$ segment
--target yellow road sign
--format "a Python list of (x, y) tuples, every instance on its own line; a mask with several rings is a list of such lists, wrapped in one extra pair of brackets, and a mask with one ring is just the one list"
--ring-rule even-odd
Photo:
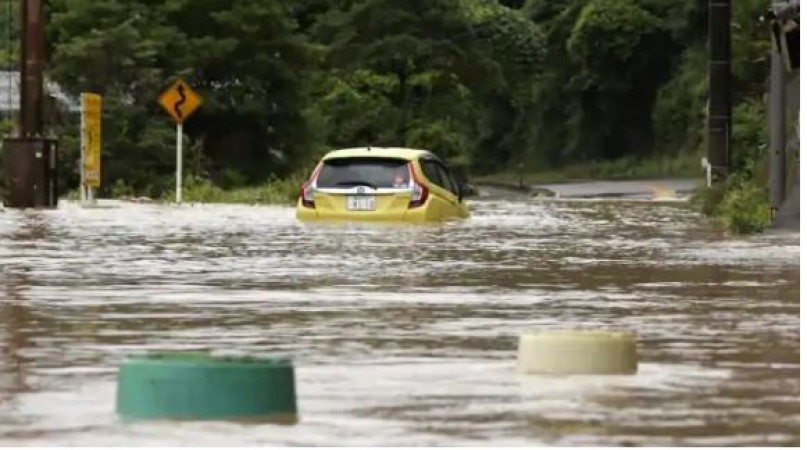
[(158, 101), (173, 119), (176, 123), (181, 124), (201, 105), (201, 97), (191, 89), (192, 88), (179, 77), (171, 86), (160, 95)]
[(102, 99), (100, 95), (91, 93), (83, 93), (81, 96), (82, 114), (82, 149), (83, 181), (84, 185), (96, 188), (100, 186), (101, 178), (101, 105)]

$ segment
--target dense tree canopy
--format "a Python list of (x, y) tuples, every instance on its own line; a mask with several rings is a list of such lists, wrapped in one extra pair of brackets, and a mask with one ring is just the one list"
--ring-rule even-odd
[[(52, 0), (47, 2), (48, 76), (74, 96), (88, 90), (104, 94), (104, 185), (120, 180), (144, 193), (156, 194), (171, 187), (174, 156), (173, 125), (155, 100), (176, 76), (182, 76), (204, 97), (203, 107), (186, 124), (189, 176), (209, 178), (223, 187), (257, 182), (309, 168), (310, 159), (329, 148), (359, 145), (398, 145), (428, 148), (481, 174), (522, 164), (531, 169), (545, 169), (575, 162), (685, 152), (695, 157), (702, 146), (706, 79), (706, 2), (693, 0)], [(765, 0), (736, 0), (734, 10), (736, 101), (745, 115), (761, 114), (761, 109), (747, 105), (759, 101), (766, 74), (767, 30), (757, 19), (766, 6)], [(77, 117), (64, 117), (50, 128), (61, 137), (67, 184), (76, 185), (71, 163), (78, 156)], [(8, 44), (0, 54), (5, 62), (14, 61), (17, 47)], [(5, 19), (1, 33), (16, 24)]]

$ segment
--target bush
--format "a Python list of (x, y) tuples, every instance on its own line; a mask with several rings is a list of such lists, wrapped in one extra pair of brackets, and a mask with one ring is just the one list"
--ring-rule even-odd
[[(266, 183), (262, 185), (243, 187), (225, 190), (218, 186), (208, 179), (199, 177), (186, 179), (183, 191), (183, 199), (190, 202), (223, 203), (270, 204), (286, 204), (291, 205), (296, 202), (300, 188), (308, 176), (308, 169), (299, 171), (284, 179), (273, 177)], [(171, 197), (174, 193), (168, 193)]]
[(690, 199), (690, 205), (697, 211), (706, 216), (713, 217), (717, 215), (718, 209), (719, 206), (726, 194), (726, 187), (722, 185), (710, 186), (702, 186), (694, 193)]
[(717, 213), (725, 226), (734, 233), (742, 234), (758, 233), (764, 231), (770, 224), (771, 220), (766, 190), (758, 186), (748, 179), (739, 179), (725, 191), (725, 195), (717, 208)]
[(720, 224), (731, 232), (737, 234), (747, 234), (763, 232), (770, 224), (771, 219), (766, 189), (761, 187), (752, 179), (745, 174), (739, 173), (730, 177), (725, 183), (710, 187), (703, 186), (692, 196), (690, 203), (693, 208), (708, 217), (716, 217)]

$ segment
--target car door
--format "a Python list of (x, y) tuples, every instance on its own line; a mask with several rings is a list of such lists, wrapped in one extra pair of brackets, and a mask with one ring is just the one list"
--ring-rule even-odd
[(431, 186), (436, 203), (435, 208), (435, 215), (444, 218), (458, 215), (459, 203), (456, 184), (454, 183), (447, 170), (438, 160), (431, 158), (421, 158), (420, 163), (422, 169)]
[(440, 174), (443, 181), (442, 185), (451, 195), (450, 202), (453, 208), (451, 212), (451, 215), (459, 217), (463, 217), (467, 216), (467, 211), (461, 200), (460, 191), (460, 184), (455, 179), (451, 172), (445, 164), (438, 160), (437, 163)]

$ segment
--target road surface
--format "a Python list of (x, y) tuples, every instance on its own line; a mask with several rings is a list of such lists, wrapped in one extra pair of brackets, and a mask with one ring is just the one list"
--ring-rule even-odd
[(543, 184), (533, 185), (535, 189), (553, 192), (555, 197), (564, 198), (596, 198), (619, 197), (658, 199), (673, 199), (684, 198), (693, 192), (700, 184), (702, 180), (692, 179), (672, 179), (668, 180), (636, 180), (596, 181), (561, 183)]

